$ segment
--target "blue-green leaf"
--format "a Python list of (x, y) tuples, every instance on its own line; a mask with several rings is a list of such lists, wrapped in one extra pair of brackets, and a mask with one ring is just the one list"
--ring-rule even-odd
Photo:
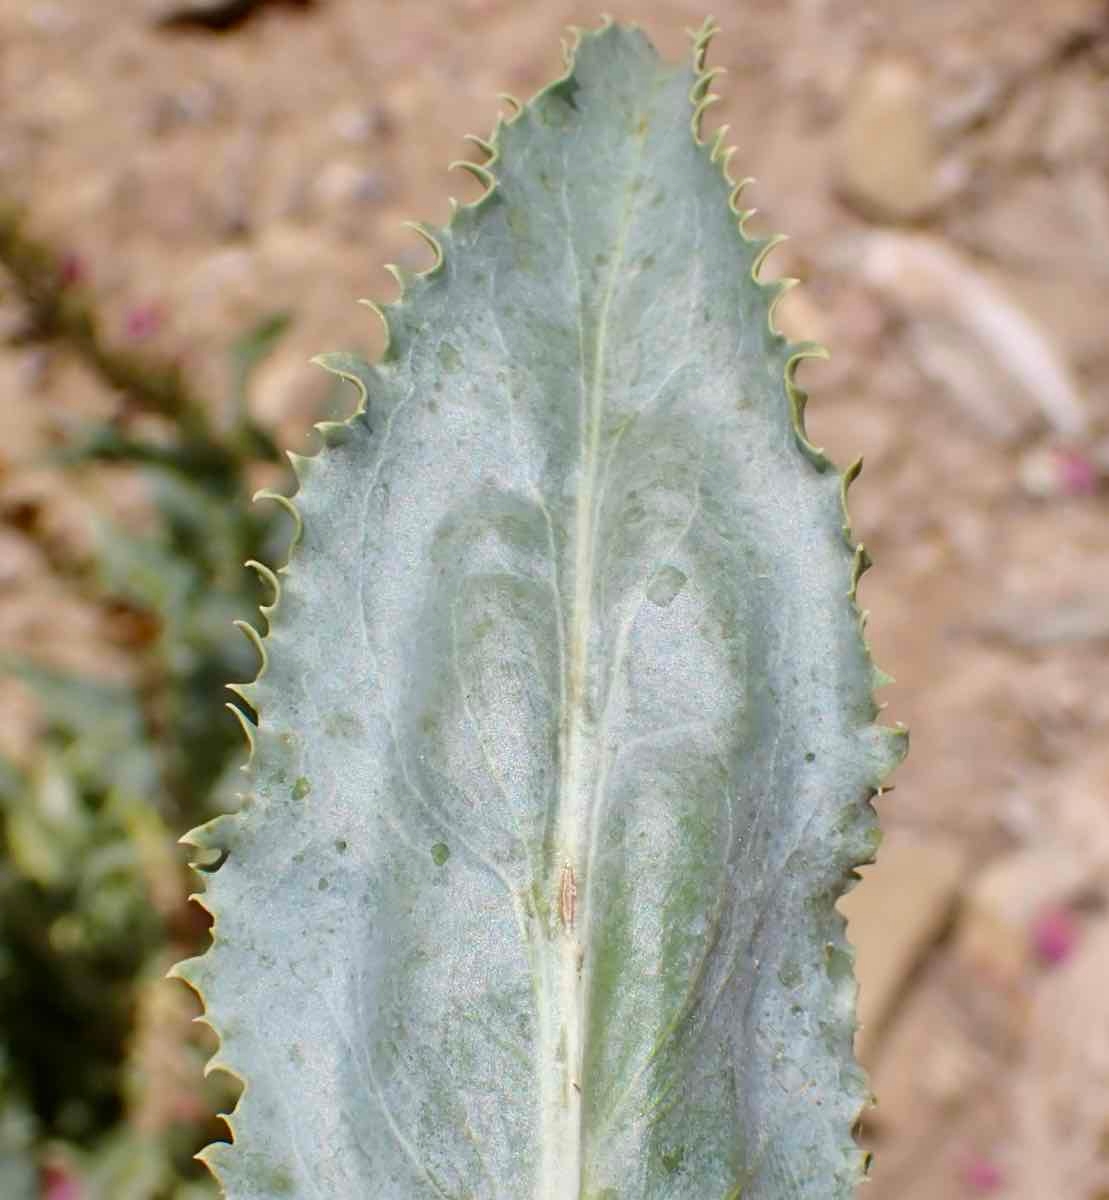
[(847, 537), (843, 478), (805, 437), (793, 366), (817, 348), (790, 346), (769, 321), (779, 287), (756, 278), (770, 243), (747, 240), (720, 146), (701, 140), (700, 116), (711, 101), (703, 31), (690, 68), (664, 65), (640, 32), (613, 26), (582, 37), (568, 72), (494, 132), (480, 176), (488, 190), (432, 238), (438, 260), (384, 313), (390, 336), (384, 360), (372, 367), (347, 354), (323, 360), (364, 394), (357, 416), (322, 430), (327, 451), (296, 461), (300, 536), (266, 643), (260, 680), (241, 689), (261, 718), (243, 807), (189, 835), (196, 847), (228, 854), (205, 891), (216, 920), (212, 950), (177, 970), (201, 991), (223, 1045), (214, 1063), (242, 1077), (246, 1091), (231, 1121), (236, 1142), (206, 1151), (232, 1200), (371, 1198), (375, 1200), (847, 1200), (863, 1170), (851, 1131), (867, 1092), (852, 1056), (855, 981), (835, 902), (877, 843), (870, 798), (902, 750), (903, 736), (879, 727), (854, 591), (866, 558)]

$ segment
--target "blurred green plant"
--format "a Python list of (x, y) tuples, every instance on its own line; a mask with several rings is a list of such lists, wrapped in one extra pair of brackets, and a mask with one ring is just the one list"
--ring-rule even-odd
[(270, 435), (253, 423), (247, 401), (253, 373), (279, 343), (291, 323), (287, 314), (268, 315), (235, 340), (229, 350), (230, 405), (219, 408), (198, 398), (178, 366), (108, 342), (82, 268), (31, 237), (20, 214), (0, 210), (0, 267), (27, 315), (20, 341), (57, 343), (122, 397), (125, 412), (159, 416), (158, 437), (132, 431), (142, 423), (116, 420), (83, 428), (53, 457), (66, 473), (79, 473), (98, 463), (128, 464), (147, 481), (150, 511), (141, 533), (101, 515), (91, 555), (79, 562), (44, 547), (62, 583), (96, 605), (133, 664), (127, 684), (62, 674), (31, 658), (7, 659), (0, 667), (28, 684), (40, 709), (42, 734), (24, 762), (0, 762), (0, 1195), (6, 1200), (37, 1196), (91, 1200), (195, 1200), (215, 1194), (211, 1181), (190, 1155), (224, 1129), (212, 1114), (228, 1100), (225, 1077), (197, 1087), (198, 1065), (208, 1054), (189, 999), (162, 982), (167, 965), (204, 940), (208, 918), (186, 900), (187, 882), (175, 842), (180, 832), (223, 811), (242, 746), (235, 722), (224, 710), (225, 680), (251, 674), (250, 651), (232, 621), (263, 598), (243, 561), (272, 558), (282, 538), (280, 513), (250, 508), (248, 478), (256, 464), (284, 462)]

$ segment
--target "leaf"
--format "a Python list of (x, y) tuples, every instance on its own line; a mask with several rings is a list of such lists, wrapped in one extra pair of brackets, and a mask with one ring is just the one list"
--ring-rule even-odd
[(64, 768), (81, 787), (92, 791), (115, 789), (134, 796), (156, 791), (156, 764), (149, 741), (143, 737), (143, 714), (132, 686), (59, 671), (25, 658), (0, 654), (0, 669), (26, 683), (39, 703), (48, 732), (48, 740), (64, 745)]
[(323, 360), (365, 393), (359, 414), (322, 428), (328, 452), (296, 460), (302, 533), (254, 684), (239, 689), (261, 716), (243, 807), (188, 835), (200, 850), (228, 853), (205, 893), (216, 920), (212, 949), (176, 970), (201, 992), (223, 1047), (213, 1063), (246, 1082), (231, 1124), (236, 1142), (205, 1151), (231, 1199), (373, 1197), (377, 1200), (780, 1200), (849, 1198), (864, 1164), (850, 1133), (867, 1093), (852, 1056), (855, 982), (836, 901), (878, 842), (870, 798), (902, 751), (903, 733), (879, 727), (854, 593), (866, 556), (845, 538), (844, 477), (805, 439), (793, 367), (818, 349), (788, 345), (768, 319), (780, 286), (756, 280), (769, 245), (737, 234), (736, 195), (698, 131), (713, 73), (703, 70), (711, 24), (697, 37), (693, 70), (664, 66), (640, 32), (614, 26), (582, 36), (568, 72), (493, 133), (484, 196), (431, 236), (438, 260), (386, 313), (390, 347), (375, 368), (345, 354)]

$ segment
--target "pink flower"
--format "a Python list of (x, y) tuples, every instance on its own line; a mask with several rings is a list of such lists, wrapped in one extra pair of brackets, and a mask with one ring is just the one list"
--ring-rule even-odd
[(976, 1156), (968, 1161), (964, 1169), (964, 1182), (969, 1191), (977, 1195), (987, 1195), (998, 1191), (1004, 1183), (1004, 1178), (1000, 1168), (994, 1161), (982, 1156)]
[(44, 1169), (42, 1183), (42, 1200), (82, 1200), (82, 1190), (77, 1177), (69, 1173), (65, 1168), (58, 1166), (49, 1166)]
[(1099, 473), (1096, 464), (1086, 455), (1077, 449), (1069, 448), (1057, 448), (1054, 453), (1058, 475), (1060, 492), (1069, 496), (1090, 496), (1097, 492), (1099, 484)]
[(1074, 915), (1066, 907), (1055, 907), (1044, 910), (1035, 918), (1030, 931), (1032, 949), (1039, 963), (1049, 967), (1058, 966), (1070, 958), (1078, 943), (1079, 927)]
[(84, 259), (76, 252), (70, 251), (63, 256), (59, 265), (59, 281), (62, 288), (69, 288), (80, 284), (86, 281), (88, 273), (87, 265)]
[(131, 309), (128, 313), (125, 320), (125, 332), (128, 339), (134, 341), (143, 341), (156, 334), (164, 322), (165, 314), (161, 305), (152, 302), (138, 305)]

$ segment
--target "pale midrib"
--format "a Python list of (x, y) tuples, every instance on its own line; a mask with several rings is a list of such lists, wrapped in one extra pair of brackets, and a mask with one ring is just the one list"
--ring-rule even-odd
[[(595, 496), (599, 466), (606, 377), (606, 362), (610, 311), (624, 267), (627, 241), (635, 206), (635, 182), (642, 165), (646, 140), (645, 131), (629, 171), (611, 266), (598, 313), (588, 389), (583, 338), (581, 373), (585, 403), (582, 424), (582, 478), (577, 492), (574, 531), (574, 587), (568, 651), (566, 701), (567, 711), (556, 842), (560, 858), (556, 865), (556, 880), (567, 865), (581, 878), (584, 848), (589, 844), (591, 788), (587, 787), (585, 708), (589, 673), (589, 637), (591, 628), (596, 538)], [(583, 1096), (583, 1067), (586, 1026), (586, 990), (580, 970), (587, 940), (582, 930), (589, 922), (585, 911), (577, 928), (565, 929), (559, 921), (558, 895), (554, 904), (558, 941), (558, 1011), (565, 1029), (565, 1075), (560, 1104), (544, 1104), (539, 1200), (580, 1200), (582, 1190)], [(579, 283), (579, 305), (585, 306)]]

